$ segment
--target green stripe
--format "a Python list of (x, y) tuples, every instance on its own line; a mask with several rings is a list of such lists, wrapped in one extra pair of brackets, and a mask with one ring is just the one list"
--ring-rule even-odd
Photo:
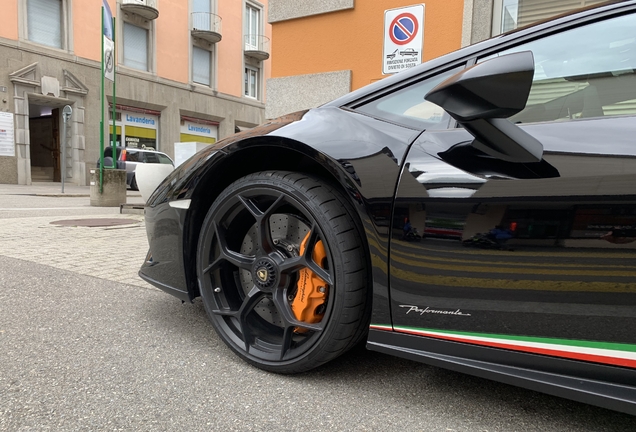
[(469, 336), (484, 337), (511, 341), (543, 343), (548, 344), (569, 346), (590, 348), (612, 350), (630, 352), (636, 352), (636, 345), (632, 344), (601, 342), (578, 340), (534, 337), (522, 336), (516, 336), (496, 334), (482, 333), (467, 332), (436, 329), (428, 329), (412, 327), (397, 326), (394, 328), (399, 329), (414, 331), (441, 332), (459, 336)]

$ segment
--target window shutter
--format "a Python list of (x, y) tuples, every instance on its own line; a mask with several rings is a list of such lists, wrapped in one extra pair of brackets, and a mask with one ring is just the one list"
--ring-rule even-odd
[(210, 85), (210, 75), (211, 53), (210, 51), (197, 47), (193, 47), (192, 57), (193, 65), (193, 81), (197, 83), (206, 85)]
[(62, 49), (62, 0), (27, 0), (27, 16), (28, 40), (41, 44)]
[(132, 68), (148, 71), (148, 31), (127, 22), (124, 22), (124, 51), (123, 55), (124, 59), (123, 64)]

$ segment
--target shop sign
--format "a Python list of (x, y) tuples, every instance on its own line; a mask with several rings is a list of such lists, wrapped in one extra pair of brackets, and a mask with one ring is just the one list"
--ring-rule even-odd
[(188, 121), (184, 121), (181, 127), (181, 133), (184, 134), (203, 136), (208, 137), (217, 138), (217, 132), (218, 128), (216, 125), (202, 124), (192, 122)]
[(158, 123), (158, 117), (150, 115), (126, 112), (122, 112), (122, 119), (124, 124), (138, 125), (139, 126), (150, 127), (156, 130)]

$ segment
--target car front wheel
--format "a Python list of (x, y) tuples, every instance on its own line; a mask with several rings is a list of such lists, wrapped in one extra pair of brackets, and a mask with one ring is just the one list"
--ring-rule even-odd
[(368, 327), (370, 307), (366, 258), (359, 225), (348, 202), (337, 190), (310, 176), (287, 172), (262, 172), (243, 177), (229, 186), (216, 200), (207, 213), (198, 243), (197, 269), (202, 299), (209, 318), (222, 340), (243, 359), (260, 368), (278, 373), (298, 373), (314, 368), (342, 354), (362, 339)]

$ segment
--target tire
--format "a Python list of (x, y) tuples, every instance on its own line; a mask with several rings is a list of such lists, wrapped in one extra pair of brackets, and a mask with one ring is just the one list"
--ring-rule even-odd
[[(204, 221), (198, 244), (197, 270), (201, 294), (207, 314), (220, 337), (241, 358), (262, 369), (279, 373), (298, 373), (312, 369), (337, 357), (361, 341), (368, 331), (371, 304), (367, 261), (360, 228), (351, 206), (339, 192), (319, 180), (302, 174), (286, 172), (262, 172), (243, 177), (226, 188), (211, 206)], [(291, 305), (312, 295), (322, 296), (317, 307), (305, 309), (311, 319), (301, 319)], [(312, 273), (318, 283), (301, 290), (300, 286)], [(317, 255), (324, 258), (319, 264), (314, 260)], [(320, 256), (321, 244), (325, 252)]]
[(136, 177), (134, 174), (131, 180), (130, 186), (131, 190), (136, 191), (140, 190), (138, 188), (138, 186), (136, 181)]

